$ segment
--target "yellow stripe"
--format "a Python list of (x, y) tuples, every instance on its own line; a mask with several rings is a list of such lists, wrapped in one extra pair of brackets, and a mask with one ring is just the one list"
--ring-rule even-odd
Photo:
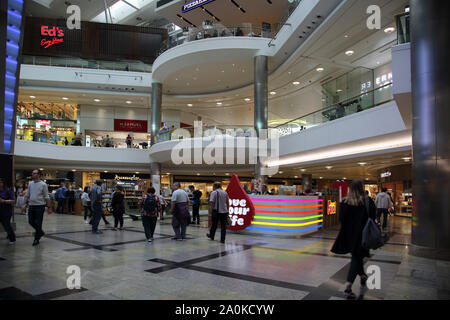
[(314, 221), (300, 224), (294, 224), (276, 223), (257, 222), (253, 222), (252, 225), (258, 225), (275, 226), (279, 226), (294, 227), (305, 226), (314, 224), (319, 223), (324, 221), (322, 220), (318, 220)]

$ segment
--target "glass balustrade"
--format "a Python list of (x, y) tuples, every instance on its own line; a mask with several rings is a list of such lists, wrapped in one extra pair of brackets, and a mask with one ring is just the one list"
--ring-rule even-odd
[(397, 28), (397, 34), (398, 44), (410, 43), (410, 16), (409, 12), (406, 12), (396, 16)]
[(152, 66), (141, 62), (115, 61), (90, 60), (86, 60), (78, 58), (64, 57), (56, 57), (34, 56), (22, 56), (22, 64), (33, 65), (38, 65), (60, 67), (65, 67), (87, 69), (122, 71), (152, 73)]
[(344, 117), (370, 109), (393, 100), (392, 83), (389, 83), (373, 90), (354, 97), (350, 98), (308, 114), (275, 127), (279, 132), (280, 137), (292, 134), (315, 127), (324, 123), (339, 119)]

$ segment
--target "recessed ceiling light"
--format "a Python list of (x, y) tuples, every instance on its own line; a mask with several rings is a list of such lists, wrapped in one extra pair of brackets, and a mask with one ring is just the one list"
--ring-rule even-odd
[(384, 32), (387, 33), (391, 33), (395, 31), (396, 29), (393, 27), (388, 27), (384, 29)]
[(33, 96), (30, 96), (31, 99), (35, 99), (37, 97)]
[(45, 169), (43, 168), (39, 168), (40, 171), (43, 171)]
[(104, 173), (108, 173), (108, 171), (104, 171)]
[(136, 172), (136, 174), (139, 174), (141, 172)]
[(295, 179), (298, 179), (298, 176), (294, 176)]
[(326, 166), (326, 169), (330, 170), (334, 167), (331, 166)]
[(64, 100), (68, 100), (68, 98), (66, 97), (61, 98)]
[(279, 174), (283, 174), (283, 171), (279, 171)]
[(324, 68), (322, 67), (320, 67), (315, 70), (318, 72), (323, 72), (324, 70)]
[(348, 178), (344, 177), (343, 180), (346, 180)]
[(368, 163), (364, 162), (357, 163), (361, 166), (364, 166)]
[(275, 95), (278, 94), (274, 91), (270, 92), (271, 95)]
[(320, 179), (323, 179), (323, 177), (320, 177)]
[(231, 174), (227, 173), (225, 174), (228, 176)]
[(223, 103), (219, 102), (217, 104), (218, 106), (222, 106)]
[(412, 159), (410, 157), (401, 158), (405, 161), (408, 162)]
[(223, 70), (220, 72), (225, 73), (225, 71)]
[(294, 84), (292, 85), (299, 85), (301, 83), (297, 81), (296, 81), (292, 83)]
[(188, 107), (193, 107), (193, 104), (187, 104)]
[(246, 102), (250, 102), (252, 100), (250, 98), (246, 98), (244, 99)]
[(349, 50), (344, 53), (348, 56), (352, 56), (355, 52), (353, 50)]
[(197, 176), (200, 176), (200, 173), (197, 173)]
[(349, 38), (349, 35), (346, 35), (343, 37), (348, 38)]
[(305, 172), (307, 170), (305, 169), (301, 169), (302, 172)]
[(99, 102), (102, 101), (98, 99), (94, 99), (95, 102)]
[(344, 91), (342, 89), (338, 89), (337, 91), (338, 93)]
[(131, 104), (133, 102), (129, 101), (126, 101), (127, 104)]

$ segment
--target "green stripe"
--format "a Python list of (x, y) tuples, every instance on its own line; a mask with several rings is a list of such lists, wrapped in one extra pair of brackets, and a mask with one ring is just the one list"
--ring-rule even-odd
[(305, 220), (309, 220), (323, 217), (323, 215), (316, 215), (318, 216), (313, 216), (298, 218), (288, 218), (270, 217), (255, 216), (254, 219), (268, 220), (272, 220), (289, 221), (294, 221)]

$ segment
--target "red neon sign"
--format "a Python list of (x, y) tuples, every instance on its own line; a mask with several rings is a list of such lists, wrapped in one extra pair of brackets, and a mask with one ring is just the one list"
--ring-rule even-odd
[(45, 36), (54, 37), (51, 39), (43, 38), (41, 41), (41, 45), (45, 48), (47, 48), (54, 45), (59, 43), (63, 43), (64, 41), (63, 36), (64, 38), (64, 32), (61, 28), (57, 27), (41, 26), (41, 36)]

